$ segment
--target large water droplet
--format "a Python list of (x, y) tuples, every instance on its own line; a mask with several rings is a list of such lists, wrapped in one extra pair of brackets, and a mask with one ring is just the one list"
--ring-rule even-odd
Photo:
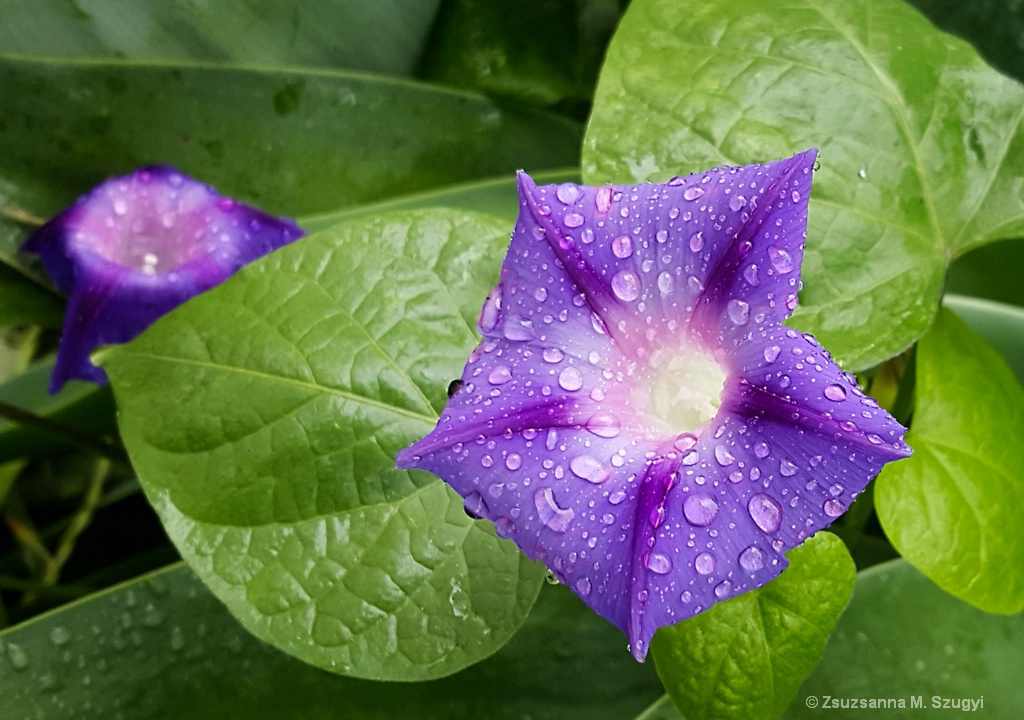
[(684, 500), (683, 507), (684, 516), (689, 523), (698, 527), (706, 527), (713, 522), (719, 511), (719, 505), (715, 499), (704, 493), (692, 493)]
[(616, 416), (606, 413), (602, 413), (593, 416), (588, 420), (585, 426), (588, 431), (600, 437), (607, 438), (613, 438), (618, 436), (621, 431), (621, 424)]
[(523, 342), (532, 340), (537, 336), (531, 320), (516, 316), (512, 316), (507, 319), (503, 327), (503, 334), (506, 339), (517, 342)]
[(563, 219), (563, 223), (567, 228), (574, 229), (584, 225), (585, 219), (580, 213), (567, 213)]
[(505, 365), (499, 365), (492, 370), (488, 376), (488, 382), (493, 385), (501, 385), (505, 384), (511, 380), (512, 376), (511, 368)]
[(761, 530), (767, 533), (775, 533), (781, 525), (782, 511), (781, 507), (773, 498), (766, 494), (758, 493), (750, 498), (748, 505), (748, 511), (752, 519)]
[(633, 247), (632, 240), (629, 235), (624, 234), (615, 237), (612, 241), (612, 249), (613, 253), (617, 258), (624, 259), (630, 257), (633, 253)]
[(838, 402), (843, 401), (846, 397), (846, 390), (841, 386), (837, 384), (833, 384), (828, 386), (824, 389), (823, 393), (826, 398), (832, 401)]
[(565, 367), (559, 374), (558, 381), (559, 386), (564, 390), (571, 392), (579, 390), (583, 385), (583, 377), (579, 370), (573, 366)]
[(842, 501), (833, 498), (826, 501), (823, 506), (823, 510), (828, 517), (834, 518), (838, 517), (844, 513), (846, 509), (845, 505)]
[(727, 579), (715, 586), (714, 591), (715, 596), (720, 599), (726, 598), (730, 593), (732, 588), (732, 584), (730, 580)]
[(763, 356), (767, 362), (772, 363), (778, 358), (781, 352), (781, 348), (775, 345), (771, 345), (773, 346), (766, 347), (763, 352)]
[(755, 264), (751, 264), (745, 268), (743, 275), (750, 286), (758, 286), (760, 281), (758, 274), (758, 266)]
[(764, 565), (764, 561), (765, 557), (763, 552), (755, 546), (751, 545), (741, 552), (739, 556), (739, 562), (742, 568), (750, 573), (761, 569)]
[(578, 594), (584, 597), (590, 594), (591, 590), (591, 582), (588, 578), (584, 577), (576, 581), (575, 588)]
[(760, 459), (764, 459), (766, 457), (770, 454), (770, 448), (767, 443), (763, 442), (759, 442), (754, 445), (753, 451), (756, 457)]
[(9, 641), (6, 643), (7, 655), (13, 667), (18, 670), (23, 670), (29, 665), (29, 659), (27, 653), (20, 645)]
[(577, 201), (580, 195), (580, 190), (574, 183), (563, 183), (556, 189), (556, 196), (560, 202), (566, 205), (572, 205)]
[(769, 246), (768, 251), (770, 259), (775, 270), (781, 274), (785, 274), (791, 272), (795, 266), (790, 254), (784, 249), (773, 246)]
[(545, 448), (549, 451), (553, 451), (557, 445), (558, 435), (556, 428), (550, 428), (547, 433), (545, 443)]
[(545, 526), (555, 532), (562, 533), (566, 531), (574, 517), (572, 508), (563, 509), (556, 504), (552, 489), (548, 487), (537, 488), (534, 494), (534, 503), (540, 519)]
[(507, 539), (511, 537), (515, 530), (515, 526), (513, 521), (510, 518), (502, 516), (495, 520), (495, 529), (498, 536)]
[(735, 458), (724, 445), (716, 445), (714, 452), (716, 459), (720, 465), (725, 466), (731, 465), (735, 462)]
[(660, 292), (663, 296), (667, 296), (671, 294), (674, 287), (674, 279), (672, 274), (666, 271), (662, 271), (658, 276), (657, 283)]
[(634, 272), (627, 270), (616, 273), (613, 277), (611, 283), (612, 289), (616, 296), (624, 301), (633, 301), (640, 295), (640, 279)]
[(654, 573), (663, 575), (669, 573), (671, 569), (671, 561), (664, 555), (656, 553), (651, 553), (647, 556), (645, 566)]
[(682, 433), (677, 436), (673, 442), (673, 446), (678, 450), (682, 452), (688, 451), (696, 445), (698, 441), (697, 436), (690, 433)]
[(564, 357), (564, 352), (557, 348), (545, 348), (542, 353), (542, 356), (545, 361), (549, 363), (555, 364), (561, 361)]
[(698, 252), (702, 250), (704, 246), (704, 240), (701, 232), (697, 232), (690, 237), (689, 244), (691, 251)]
[(518, 470), (522, 465), (522, 457), (517, 453), (511, 452), (506, 457), (505, 464), (507, 469), (513, 471)]
[(787, 459), (783, 458), (780, 462), (780, 474), (787, 477), (791, 477), (797, 473), (798, 469), (796, 465)]
[(704, 190), (698, 187), (689, 187), (683, 192), (683, 196), (685, 200), (689, 201), (693, 201), (698, 199), (704, 195)]
[(708, 552), (702, 552), (695, 558), (694, 565), (696, 572), (702, 575), (707, 575), (714, 571), (717, 562), (715, 556)]
[(612, 474), (612, 470), (593, 457), (586, 454), (573, 457), (569, 463), (569, 467), (572, 472), (579, 477), (593, 484), (600, 484), (608, 480)]
[(750, 309), (749, 304), (744, 301), (736, 299), (730, 299), (727, 304), (727, 313), (731, 321), (737, 325), (744, 325), (749, 321)]
[(71, 640), (71, 634), (64, 626), (58, 625), (52, 628), (49, 633), (49, 636), (52, 643), (57, 646), (62, 646)]
[(607, 186), (605, 186), (598, 189), (595, 195), (595, 206), (598, 213), (607, 214), (611, 208), (612, 188)]

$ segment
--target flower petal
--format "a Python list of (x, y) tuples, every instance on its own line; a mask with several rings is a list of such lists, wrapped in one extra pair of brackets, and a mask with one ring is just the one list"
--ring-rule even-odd
[(56, 393), (68, 379), (76, 378), (103, 384), (107, 379), (103, 370), (91, 364), (88, 355), (97, 345), (128, 342), (162, 315), (197, 294), (219, 284), (245, 264), (305, 234), (297, 225), (237, 202), (167, 166), (151, 166), (101, 184), (50, 221), (25, 242), (24, 249), (38, 254), (54, 282), (70, 299), (50, 392)]
[(796, 302), (814, 150), (781, 162), (715, 170), (659, 185), (628, 187), (537, 186), (520, 174), (521, 211), (497, 285), (485, 302), (478, 325), (487, 339), (474, 351), (435, 431), (398, 455), (397, 466), (429, 469), (463, 495), (469, 513), (493, 520), (500, 534), (513, 538), (529, 557), (543, 561), (590, 606), (628, 634), (633, 655), (643, 660), (656, 628), (690, 617), (714, 603), (770, 581), (786, 566), (784, 553), (836, 518), (886, 462), (908, 455), (902, 427), (859, 390), (813, 339), (781, 326)]

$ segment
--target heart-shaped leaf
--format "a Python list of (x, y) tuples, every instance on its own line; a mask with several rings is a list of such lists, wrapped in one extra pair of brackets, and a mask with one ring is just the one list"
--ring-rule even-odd
[(916, 394), (913, 423), (906, 440), (915, 450), (913, 457), (885, 468), (876, 482), (875, 501), (879, 519), (898, 552), (942, 588), (979, 608), (992, 612), (1013, 613), (1024, 610), (1024, 537), (1019, 518), (1024, 502), (1024, 390), (1000, 355), (950, 311), (944, 309), (918, 345), (916, 360)]
[(739, 165), (783, 157), (811, 146), (820, 148), (820, 168), (815, 177), (804, 266), (805, 289), (792, 323), (814, 334), (849, 369), (865, 368), (898, 353), (922, 335), (933, 319), (948, 261), (980, 244), (1024, 234), (1024, 204), (1019, 169), (1024, 159), (1024, 87), (990, 69), (967, 43), (942, 33), (901, 0), (796, 1), (783, 4), (749, 0), (713, 4), (694, 0), (634, 0), (608, 50), (584, 146), (583, 173), (586, 182), (660, 180), (716, 164)]
[(652, 649), (659, 673), (671, 698), (686, 718), (742, 718), (749, 720), (776, 718), (794, 696), (802, 680), (818, 661), (827, 637), (850, 597), (855, 581), (855, 567), (841, 540), (830, 533), (820, 532), (787, 554), (792, 563), (778, 578), (763, 587), (714, 606), (700, 615), (668, 628), (662, 628), (654, 637)]
[(376, 679), (420, 680), (450, 674), (496, 651), (523, 621), (543, 580), (544, 568), (528, 561), (512, 543), (497, 539), (491, 525), (470, 520), (456, 495), (430, 474), (394, 470), (394, 454), (434, 426), (450, 379), (459, 375), (464, 358), (477, 340), (473, 324), (504, 249), (508, 228), (499, 221), (453, 209), (384, 215), (340, 225), (287, 246), (245, 268), (230, 280), (166, 316), (133, 342), (111, 351), (105, 361), (117, 398), (123, 439), (143, 486), (184, 558), (252, 632), (307, 661), (340, 673)]
[(175, 565), (0, 633), (0, 717), (12, 719), (44, 717), (48, 720), (150, 720), (157, 718), (276, 720), (291, 718), (306, 720), (379, 720), (384, 717), (423, 720), (521, 720), (527, 716), (541, 720), (619, 720), (630, 717), (662, 692), (653, 666), (636, 664), (624, 650), (620, 632), (595, 615), (564, 588), (546, 587), (519, 633), (496, 655), (451, 677), (424, 683), (383, 683), (331, 675), (273, 649), (246, 632), (188, 568)]

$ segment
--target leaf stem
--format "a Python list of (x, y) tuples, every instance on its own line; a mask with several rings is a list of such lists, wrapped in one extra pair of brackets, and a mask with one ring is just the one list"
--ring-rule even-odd
[(90, 481), (83, 498), (81, 506), (72, 518), (61, 539), (57, 549), (43, 570), (41, 581), (44, 585), (52, 586), (56, 584), (61, 570), (73, 552), (77, 538), (90, 524), (100, 499), (102, 492), (103, 485), (109, 474), (112, 462), (107, 458), (101, 457), (96, 462)]

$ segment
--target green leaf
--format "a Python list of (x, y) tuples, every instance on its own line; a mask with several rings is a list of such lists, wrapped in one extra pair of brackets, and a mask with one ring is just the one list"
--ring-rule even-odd
[(450, 678), (422, 683), (380, 683), (331, 675), (292, 658), (256, 640), (239, 625), (188, 569), (179, 564), (0, 633), (0, 716), (12, 719), (44, 717), (48, 720), (150, 720), (158, 718), (277, 720), (288, 718), (311, 720), (406, 718), (418, 720), (522, 720), (618, 720), (632, 716), (662, 692), (652, 666), (634, 663), (624, 648), (621, 633), (593, 613), (565, 588), (546, 588), (520, 632), (495, 656)]
[(794, 696), (801, 682), (819, 660), (825, 641), (850, 597), (855, 581), (855, 568), (841, 540), (822, 531), (789, 552), (790, 566), (774, 581), (758, 589), (716, 605), (696, 617), (657, 632), (651, 647), (663, 683), (684, 718), (742, 718), (749, 720), (776, 718)]
[[(510, 226), (514, 225), (519, 211), (519, 201), (515, 175), (510, 174), (497, 178), (456, 185), (319, 215), (300, 218), (299, 224), (309, 232), (317, 231), (341, 222), (393, 211), (440, 207), (456, 208), (489, 215), (506, 220)], [(538, 185), (568, 182), (579, 182), (579, 169), (563, 169), (530, 174)]]
[(317, 213), (444, 185), (512, 172), (523, 167), (533, 170), (577, 165), (580, 131), (578, 124), (534, 112), (499, 106), (483, 97), (406, 81), (341, 72), (309, 72), (106, 62), (70, 62), (0, 58), (0, 157), (0, 205), (48, 218), (104, 178), (152, 163), (170, 163), (229, 194), (276, 214), (299, 215)]
[[(942, 591), (903, 560), (895, 560), (859, 573), (852, 599), (828, 641), (820, 663), (810, 675), (783, 716), (789, 720), (807, 719), (884, 717), (888, 719), (947, 718), (971, 716), (1013, 718), (1024, 715), (1024, 695), (1020, 691), (1021, 648), (1024, 644), (1024, 616), (998, 617), (974, 609)], [(836, 698), (903, 698), (908, 708), (877, 711), (866, 709), (825, 709), (822, 702), (825, 696)], [(932, 697), (984, 699), (984, 708), (974, 713), (933, 708)], [(924, 709), (910, 709), (911, 697), (921, 697)], [(808, 708), (807, 697), (815, 697), (817, 708)]]
[(901, 0), (851, 0), (842, 3), (802, 0), (782, 4), (751, 0), (712, 4), (695, 0), (634, 0), (608, 50), (584, 146), (583, 175), (587, 183), (658, 180), (723, 164), (735, 165), (773, 160), (816, 145), (821, 151), (812, 197), (801, 303), (793, 324), (814, 334), (849, 369), (864, 369), (896, 354), (921, 336), (933, 321), (948, 260), (984, 243), (1024, 235), (1024, 196), (1019, 189), (1019, 169), (1024, 160), (1024, 87), (988, 68), (968, 44), (940, 32)]
[(469, 520), (456, 493), (430, 474), (394, 470), (395, 453), (431, 429), (447, 398), (445, 390), (478, 340), (474, 325), (482, 299), (494, 282), (507, 241), (508, 226), (485, 216), (451, 210), (395, 213), (339, 225), (286, 247), (246, 267), (232, 279), (164, 317), (133, 342), (110, 351), (105, 361), (117, 397), (122, 437), (145, 490), (183, 556), (240, 620), (258, 636), (318, 666), (364, 678), (418, 680), (447, 675), (496, 651), (523, 621), (543, 581), (544, 567), (529, 562), (511, 542), (497, 539), (491, 524)]
[(913, 422), (906, 441), (914, 450), (913, 457), (885, 467), (876, 482), (875, 499), (877, 514), (894, 547), (911, 563), (946, 591), (986, 611), (1010, 614), (1024, 610), (1024, 533), (1020, 529), (1019, 515), (1024, 503), (1024, 437), (1024, 390), (1002, 358), (952, 312), (943, 309), (932, 328), (918, 343), (916, 362), (916, 393)]
[(0, 52), (13, 54), (130, 59), (191, 60), (285, 66), (312, 66), (354, 69), (393, 74), (408, 74), (413, 70), (440, 1), (436, 0), (377, 0), (373, 2), (337, 0), (321, 3), (273, 3), (262, 0), (234, 0), (229, 3), (200, 3), (189, 0), (80, 0), (74, 3), (60, 0), (4, 0), (4, 22), (0, 24)]

